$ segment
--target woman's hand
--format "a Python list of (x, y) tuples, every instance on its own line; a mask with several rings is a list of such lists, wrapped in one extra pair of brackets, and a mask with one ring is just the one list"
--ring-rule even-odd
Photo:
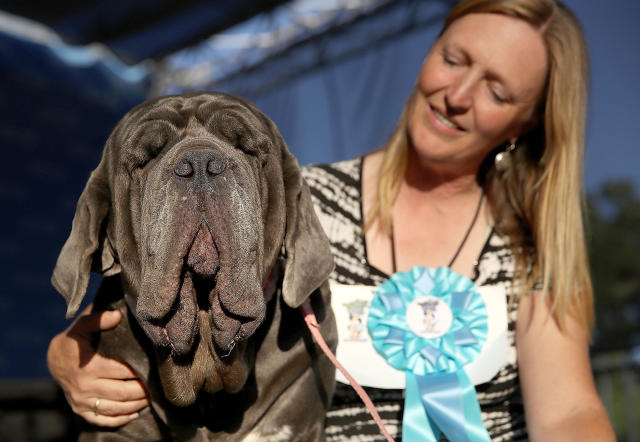
[(125, 424), (138, 417), (138, 411), (149, 405), (149, 401), (147, 391), (135, 372), (125, 363), (104, 357), (96, 353), (91, 344), (91, 337), (93, 333), (114, 328), (121, 321), (122, 314), (118, 311), (107, 311), (92, 313), (87, 309), (68, 329), (54, 337), (50, 343), (47, 356), (48, 367), (52, 375), (64, 390), (66, 398), (74, 412), (81, 416), (91, 424), (108, 427), (116, 427)]

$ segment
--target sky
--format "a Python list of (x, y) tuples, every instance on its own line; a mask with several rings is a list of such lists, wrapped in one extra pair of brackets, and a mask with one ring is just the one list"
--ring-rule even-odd
[(633, 0), (614, 0), (610, 1), (590, 0), (569, 0), (565, 3), (574, 11), (582, 23), (587, 41), (591, 64), (591, 88), (588, 108), (585, 179), (588, 189), (594, 189), (606, 180), (614, 178), (628, 178), (634, 182), (636, 189), (640, 189), (640, 145), (637, 134), (640, 127), (640, 85), (638, 81), (640, 77), (640, 27), (637, 22), (640, 17), (640, 2)]

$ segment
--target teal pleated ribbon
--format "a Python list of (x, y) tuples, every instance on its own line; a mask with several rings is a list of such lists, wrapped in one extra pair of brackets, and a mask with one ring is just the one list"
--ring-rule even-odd
[[(409, 271), (396, 273), (380, 286), (372, 300), (367, 325), (375, 348), (393, 367), (406, 372), (405, 404), (402, 433), (404, 441), (437, 441), (442, 432), (452, 441), (478, 442), (491, 440), (483, 424), (475, 389), (462, 368), (477, 358), (487, 337), (487, 310), (482, 298), (468, 278), (451, 271), (447, 266), (434, 269), (415, 267)], [(450, 308), (452, 318), (450, 327), (438, 337), (424, 337), (416, 332), (415, 321), (412, 329), (407, 319), (407, 310), (414, 301), (433, 300), (432, 296), (442, 301)]]

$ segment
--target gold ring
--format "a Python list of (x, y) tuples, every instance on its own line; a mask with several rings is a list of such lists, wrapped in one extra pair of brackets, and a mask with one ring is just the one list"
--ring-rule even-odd
[(101, 400), (98, 398), (97, 398), (94, 404), (93, 411), (96, 416), (99, 414), (98, 411), (98, 407), (100, 403)]

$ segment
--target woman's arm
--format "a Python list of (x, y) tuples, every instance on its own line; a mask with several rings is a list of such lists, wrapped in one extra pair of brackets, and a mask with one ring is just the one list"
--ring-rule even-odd
[[(107, 311), (92, 313), (90, 307), (70, 325), (68, 329), (54, 337), (50, 343), (47, 356), (48, 367), (55, 380), (60, 384), (73, 411), (92, 424), (109, 427), (120, 426), (138, 417), (138, 411), (149, 405), (147, 393), (135, 372), (126, 364), (97, 354), (91, 344), (91, 335), (96, 332), (113, 328), (118, 324), (122, 316), (119, 311)], [(97, 398), (99, 401), (96, 413), (94, 409)]]
[(590, 367), (588, 348), (588, 334), (575, 319), (568, 317), (565, 331), (561, 331), (557, 323), (551, 316), (549, 305), (534, 293), (521, 299), (518, 315), (516, 333), (516, 345), (518, 354), (520, 382), (522, 390), (529, 434), (533, 441), (595, 441), (600, 442), (615, 441), (615, 436), (604, 408), (596, 391)]

